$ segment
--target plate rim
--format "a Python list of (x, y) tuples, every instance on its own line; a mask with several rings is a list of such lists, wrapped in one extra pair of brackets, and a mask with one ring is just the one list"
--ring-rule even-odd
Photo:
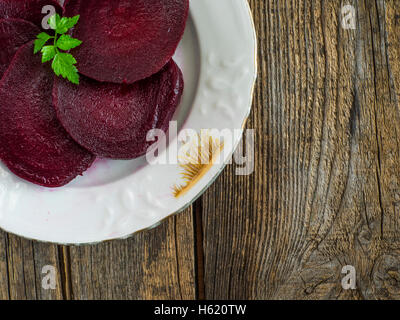
[[(61, 245), (76, 246), (96, 245), (97, 244), (105, 243), (117, 240), (124, 240), (132, 237), (137, 234), (153, 229), (159, 226), (167, 220), (179, 214), (190, 206), (203, 195), (206, 190), (214, 183), (226, 167), (228, 161), (224, 161), (217, 172), (213, 174), (212, 178), (208, 180), (205, 186), (199, 191), (187, 202), (178, 209), (159, 220), (155, 223), (149, 226), (120, 237), (112, 237), (108, 239), (90, 242), (64, 242), (45, 240), (22, 235), (12, 231), (7, 230), (7, 228), (0, 226), (0, 229), (8, 233), (25, 239), (42, 243), (48, 243)], [(247, 107), (246, 114), (243, 121), (242, 128), (244, 128), (250, 115), (254, 99), (254, 93), (256, 84), (258, 68), (257, 54), (258, 52), (258, 44), (255, 25), (251, 7), (247, 0), (241, 0), (239, 1), (244, 2), (246, 7), (248, 16), (252, 26), (252, 31), (254, 46), (254, 70), (251, 72), (253, 81), (251, 84), (250, 101), (246, 103)], [(228, 158), (226, 159), (230, 159), (237, 148), (241, 140), (239, 140), (233, 147)]]

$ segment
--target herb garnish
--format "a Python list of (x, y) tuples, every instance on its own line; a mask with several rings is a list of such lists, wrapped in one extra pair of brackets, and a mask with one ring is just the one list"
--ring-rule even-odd
[[(51, 36), (44, 32), (40, 33), (34, 43), (34, 54), (38, 54), (39, 50), (42, 54), (42, 63), (44, 63), (52, 60), (52, 68), (57, 76), (61, 76), (66, 79), (75, 84), (79, 84), (79, 77), (78, 70), (75, 65), (77, 61), (70, 53), (62, 52), (59, 50), (66, 51), (75, 48), (82, 44), (83, 42), (66, 34), (69, 30), (75, 26), (79, 20), (80, 16), (78, 15), (74, 17), (70, 18), (65, 17), (61, 18), (59, 14), (57, 14), (50, 17), (49, 22), (50, 27), (55, 31), (55, 35)], [(53, 45), (44, 45), (51, 39), (53, 39)]]

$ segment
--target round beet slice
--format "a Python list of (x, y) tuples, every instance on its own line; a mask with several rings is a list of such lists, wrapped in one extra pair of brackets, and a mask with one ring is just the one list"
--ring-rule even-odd
[(188, 15), (189, 0), (66, 0), (64, 10), (64, 15), (70, 17), (80, 14), (80, 20), (73, 32), (73, 36), (84, 42), (82, 45), (72, 51), (78, 62), (78, 68), (80, 72), (88, 77), (102, 82), (125, 83), (131, 84), (157, 73), (172, 57), (183, 35)]
[(16, 18), (26, 20), (31, 22), (38, 26), (42, 26), (42, 21), (46, 14), (42, 14), (42, 8), (45, 6), (51, 5), (55, 7), (56, 11), (61, 14), (62, 10), (61, 6), (54, 0), (0, 0), (0, 19), (11, 18)]
[(0, 79), (4, 73), (7, 69), (19, 47), (33, 40), (40, 33), (40, 29), (33, 24), (27, 21), (19, 19), (0, 19), (0, 42), (2, 47), (0, 57)]
[(0, 122), (0, 158), (13, 173), (26, 180), (39, 185), (49, 187), (61, 187), (88, 169), (94, 160), (94, 156), (71, 139), (56, 117), (56, 113), (52, 103), (52, 89), (54, 78), (52, 71), (48, 66), (42, 64), (39, 55), (33, 56), (33, 42), (30, 42), (19, 49), (0, 84), (0, 99), (1, 103)]
[(144, 154), (152, 143), (146, 142), (146, 136), (149, 130), (156, 129), (168, 130), (170, 121), (180, 101), (184, 86), (182, 73), (176, 64), (172, 60), (158, 73), (149, 78), (130, 85), (124, 84), (101, 83), (85, 77), (81, 77), (80, 85), (76, 86), (60, 78), (56, 78), (53, 93), (53, 102), (56, 107), (58, 118), (69, 133), (78, 143), (99, 157), (115, 159), (133, 159)]

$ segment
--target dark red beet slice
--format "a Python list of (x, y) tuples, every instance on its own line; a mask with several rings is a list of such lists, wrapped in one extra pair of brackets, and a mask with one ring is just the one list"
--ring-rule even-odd
[(33, 42), (30, 42), (19, 49), (0, 84), (0, 99), (1, 103), (0, 124), (0, 158), (12, 172), (24, 179), (36, 184), (48, 187), (58, 187), (63, 186), (82, 173), (94, 162), (94, 156), (86, 150), (74, 142), (57, 120), (56, 113), (52, 104), (52, 88), (54, 80), (53, 74), (48, 65), (43, 65), (39, 55), (33, 56)]
[(57, 77), (53, 92), (53, 102), (56, 107), (58, 118), (69, 133), (77, 142), (98, 156), (106, 158), (119, 159), (132, 159), (142, 155), (146, 152), (151, 143), (146, 142), (146, 136), (149, 130), (156, 128), (167, 131), (172, 117), (180, 101), (183, 90), (183, 76), (177, 65), (171, 60), (160, 72), (147, 79), (137, 82), (131, 85), (123, 85), (107, 83), (101, 83), (85, 77), (81, 77), (80, 85), (77, 86)]
[(172, 57), (183, 35), (188, 15), (189, 0), (67, 0), (64, 7), (66, 17), (70, 17), (80, 14), (81, 18), (73, 32), (73, 36), (83, 41), (81, 46), (72, 51), (77, 60), (80, 73), (102, 82), (125, 83), (130, 84), (148, 77), (158, 72)]
[(0, 19), (0, 39), (1, 47), (0, 56), (0, 79), (4, 73), (7, 69), (13, 58), (18, 49), (23, 45), (34, 39), (40, 31), (38, 27), (31, 23), (27, 21), (19, 19)]
[(51, 5), (55, 7), (57, 12), (61, 14), (62, 10), (61, 6), (54, 0), (0, 0), (0, 19), (10, 18), (14, 18), (23, 19), (31, 22), (40, 27), (41, 27), (43, 18), (45, 17), (45, 14), (42, 14), (42, 9), (44, 6)]

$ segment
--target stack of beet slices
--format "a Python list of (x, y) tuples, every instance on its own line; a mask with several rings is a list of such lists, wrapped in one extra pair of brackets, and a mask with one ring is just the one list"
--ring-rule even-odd
[[(0, 57), (0, 158), (13, 173), (30, 182), (47, 187), (61, 187), (88, 169), (96, 157), (116, 159), (133, 159), (143, 155), (151, 145), (145, 138), (150, 129), (161, 129), (166, 131), (182, 96), (184, 84), (182, 73), (172, 57), (183, 34), (188, 16), (189, 0), (66, 0), (63, 9), (52, 0), (0, 0), (0, 41), (2, 45)], [(54, 6), (59, 13), (68, 18), (80, 14), (80, 20), (71, 35), (83, 41), (82, 45), (71, 52), (77, 60), (80, 76), (80, 85), (76, 85), (55, 76), (49, 64), (43, 64), (39, 55), (33, 53), (33, 40), (41, 31), (42, 7), (49, 4)]]

